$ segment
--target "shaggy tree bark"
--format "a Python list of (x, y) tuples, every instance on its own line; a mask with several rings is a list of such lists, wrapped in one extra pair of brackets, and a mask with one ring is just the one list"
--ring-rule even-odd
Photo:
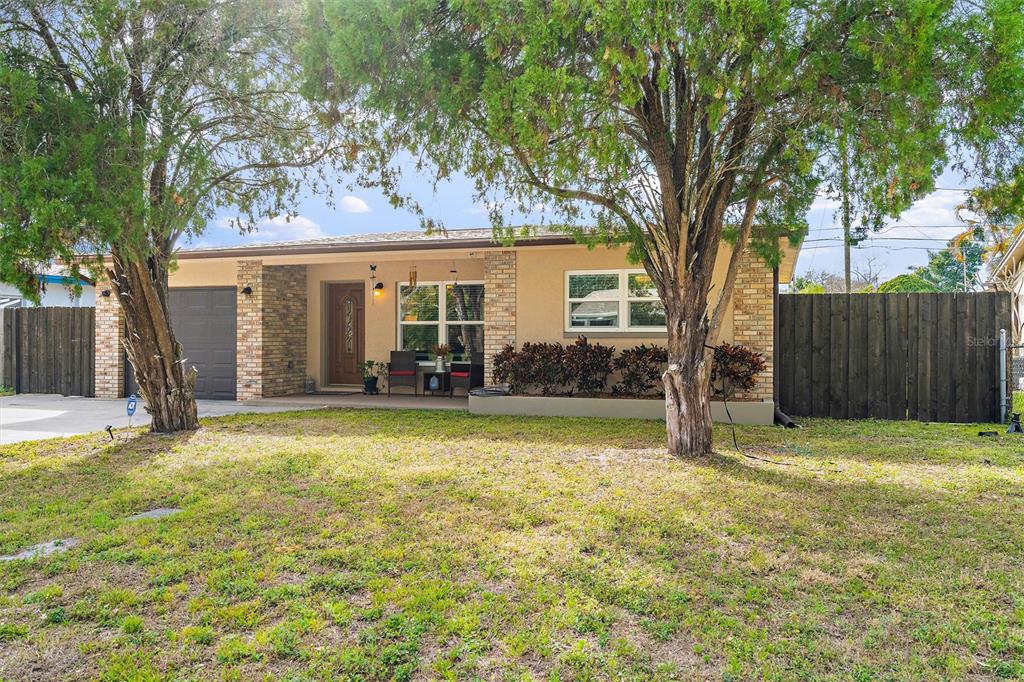
[(144, 261), (137, 258), (127, 260), (115, 248), (112, 258), (113, 266), (107, 272), (113, 290), (122, 307), (127, 329), (125, 348), (134, 369), (136, 381), (146, 406), (152, 417), (152, 430), (158, 432), (173, 432), (199, 428), (194, 395), (195, 371), (184, 367), (181, 347), (174, 335), (168, 305), (168, 273), (165, 260), (153, 256)]

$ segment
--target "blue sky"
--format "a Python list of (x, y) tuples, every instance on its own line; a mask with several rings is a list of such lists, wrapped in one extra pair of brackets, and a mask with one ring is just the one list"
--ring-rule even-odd
[[(347, 187), (347, 179), (340, 176), (335, 186), (334, 207), (329, 206), (325, 198), (311, 193), (300, 196), (294, 208), (296, 216), (289, 221), (282, 216), (261, 223), (256, 233), (243, 235), (227, 225), (230, 212), (225, 211), (193, 245), (210, 246), (312, 238), (337, 235), (419, 229), (418, 218), (408, 211), (393, 208), (381, 193), (371, 190)], [(875, 235), (852, 252), (854, 269), (872, 266), (885, 280), (927, 262), (929, 250), (941, 249), (947, 240), (965, 228), (956, 217), (955, 207), (964, 200), (964, 192), (942, 189), (920, 200), (897, 221), (892, 221), (882, 233)], [(422, 203), (428, 215), (453, 228), (488, 227), (489, 220), (485, 206), (472, 202), (472, 182), (464, 177), (457, 177), (433, 190), (431, 178), (406, 172), (403, 189)], [(814, 269), (841, 273), (843, 263), (841, 233), (837, 212), (838, 203), (821, 196), (807, 213), (810, 229), (798, 262), (798, 275)], [(956, 189), (966, 187), (964, 178), (948, 171), (937, 182), (938, 187)], [(544, 216), (539, 210), (527, 215), (507, 215), (509, 224), (538, 221)]]

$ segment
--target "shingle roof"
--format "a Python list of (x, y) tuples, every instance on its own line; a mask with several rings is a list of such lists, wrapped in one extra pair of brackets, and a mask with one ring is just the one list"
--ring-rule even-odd
[[(414, 250), (420, 248), (454, 248), (497, 245), (492, 228), (474, 228), (470, 229), (450, 229), (429, 234), (421, 230), (369, 233), (352, 235), (342, 235), (311, 239), (274, 242), (261, 242), (232, 246), (187, 248), (179, 251), (179, 257), (194, 258), (255, 254), (290, 253), (309, 253), (339, 251)], [(573, 237), (545, 226), (515, 227), (517, 244), (544, 243), (573, 243)]]

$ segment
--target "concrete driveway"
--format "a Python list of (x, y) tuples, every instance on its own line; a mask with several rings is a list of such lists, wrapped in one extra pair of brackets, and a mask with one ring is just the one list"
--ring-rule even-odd
[[(116, 429), (128, 426), (129, 422), (126, 412), (126, 399), (114, 400), (34, 394), (20, 394), (14, 396), (0, 397), (0, 446), (17, 442), (103, 431), (108, 424)], [(249, 404), (231, 401), (198, 400), (199, 417), (221, 416), (245, 412), (264, 413), (319, 408), (323, 405), (283, 404)], [(131, 426), (148, 425), (150, 419), (140, 401)]]

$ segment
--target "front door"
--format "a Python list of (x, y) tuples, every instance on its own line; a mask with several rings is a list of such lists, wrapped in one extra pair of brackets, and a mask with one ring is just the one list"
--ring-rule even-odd
[(327, 384), (361, 384), (361, 376), (359, 364), (365, 360), (364, 337), (364, 284), (360, 283), (327, 284), (327, 315), (328, 331)]

